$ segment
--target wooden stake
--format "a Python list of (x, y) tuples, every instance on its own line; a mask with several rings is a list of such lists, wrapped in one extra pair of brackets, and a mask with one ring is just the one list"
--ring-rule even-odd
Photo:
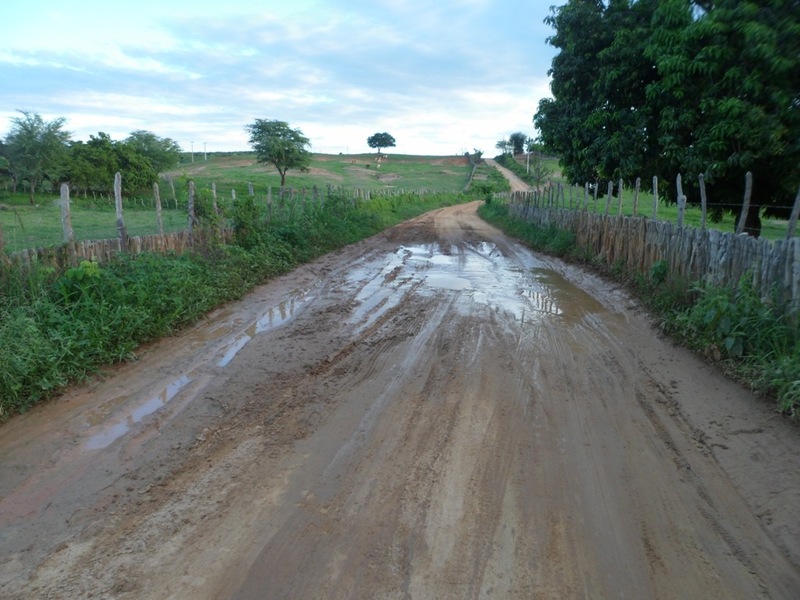
[(117, 229), (122, 251), (127, 252), (127, 244), (128, 238), (123, 217), (122, 197), (121, 178), (121, 173), (117, 172), (115, 175), (114, 188), (116, 212), (116, 219)]
[(613, 193), (613, 182), (609, 180), (608, 185), (608, 189), (606, 202), (605, 207), (605, 216), (609, 215), (610, 205), (611, 198)]
[(153, 190), (156, 209), (156, 214), (158, 231), (160, 236), (164, 235), (163, 223), (162, 214), (162, 207), (161, 203), (159, 186), (158, 186), (157, 182), (153, 184)]
[(706, 230), (707, 208), (707, 201), (706, 190), (704, 180), (704, 175), (701, 173), (699, 176), (699, 182), (701, 201), (701, 229)]
[(657, 176), (653, 176), (653, 207), (652, 216), (653, 220), (657, 220), (658, 200), (658, 181)]
[(63, 242), (67, 244), (74, 241), (74, 232), (71, 224), (70, 201), (69, 185), (65, 183), (60, 186), (60, 201), (63, 238)]
[(633, 204), (633, 216), (638, 216), (638, 207), (640, 190), (641, 180), (638, 176), (635, 182), (635, 186)]
[(752, 174), (749, 170), (746, 174), (746, 180), (745, 193), (741, 212), (739, 220), (737, 224), (736, 231), (737, 236), (743, 232), (747, 216), (749, 212), (752, 190)]
[(196, 224), (195, 205), (195, 184), (193, 180), (189, 180), (189, 185), (188, 210), (188, 231), (190, 236), (192, 235), (194, 226)]

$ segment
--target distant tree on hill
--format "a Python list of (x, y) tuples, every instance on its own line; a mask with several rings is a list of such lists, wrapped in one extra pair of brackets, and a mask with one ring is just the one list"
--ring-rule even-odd
[(382, 133), (375, 133), (366, 140), (370, 148), (377, 149), (379, 155), (383, 147), (384, 148), (395, 147), (396, 143), (395, 138), (388, 133), (384, 132)]
[(276, 120), (257, 119), (254, 123), (247, 125), (245, 129), (250, 133), (249, 142), (257, 154), (257, 162), (264, 164), (270, 164), (276, 167), (281, 177), (281, 188), (285, 185), (286, 172), (291, 169), (307, 172), (311, 157), (311, 153), (305, 148), (311, 145), (309, 139), (304, 136), (301, 130), (291, 128), (287, 122)]
[(512, 153), (516, 155), (519, 154), (523, 154), (525, 151), (525, 147), (528, 137), (525, 133), (521, 132), (513, 132), (509, 137), (508, 144), (510, 145)]

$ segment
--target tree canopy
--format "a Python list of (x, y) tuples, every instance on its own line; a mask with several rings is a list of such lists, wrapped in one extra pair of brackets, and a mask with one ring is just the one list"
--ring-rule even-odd
[(39, 114), (26, 111), (19, 111), (22, 116), (11, 119), (12, 127), (6, 138), (5, 149), (12, 178), (17, 182), (27, 181), (29, 185), (30, 203), (34, 203), (35, 190), (44, 180), (58, 180), (66, 155), (66, 145), (70, 138), (70, 133), (64, 130), (65, 118), (60, 118), (47, 122)]
[(117, 172), (121, 173), (125, 188), (129, 190), (144, 190), (157, 180), (157, 171), (153, 168), (151, 159), (140, 151), (129, 139), (124, 141), (114, 141), (107, 133), (99, 132), (96, 136), (91, 134), (88, 142), (76, 142), (70, 145), (66, 176), (72, 186), (85, 192), (90, 190), (110, 193), (113, 189), (114, 177)]
[(561, 157), (563, 173), (576, 182), (656, 175), (671, 182), (681, 172), (689, 201), (698, 201), (697, 176), (704, 174), (710, 201), (719, 216), (726, 209), (737, 213), (741, 204), (746, 170), (754, 176), (753, 213), (765, 206), (767, 215), (787, 216), (800, 179), (800, 1), (717, 0), (713, 3), (678, 0), (569, 0), (545, 19), (557, 32), (547, 41), (559, 50), (551, 69), (553, 98), (542, 100), (533, 119), (543, 144)]
[(287, 122), (276, 120), (257, 119), (254, 123), (247, 125), (245, 129), (250, 133), (249, 143), (256, 153), (258, 162), (275, 166), (281, 177), (281, 187), (285, 185), (286, 172), (290, 169), (307, 171), (312, 156), (306, 147), (310, 145), (310, 140), (304, 136), (301, 130), (291, 128)]
[(177, 165), (181, 154), (181, 147), (177, 142), (169, 138), (162, 138), (149, 131), (141, 130), (135, 130), (123, 141), (130, 146), (140, 155), (146, 158), (153, 170), (157, 173), (163, 172)]
[(511, 148), (512, 154), (523, 154), (525, 151), (525, 146), (528, 140), (528, 136), (522, 132), (515, 132), (510, 134), (508, 142)]
[(383, 148), (396, 147), (396, 142), (394, 137), (388, 133), (384, 132), (382, 133), (376, 133), (369, 137), (367, 141), (369, 147), (375, 149), (380, 153)]

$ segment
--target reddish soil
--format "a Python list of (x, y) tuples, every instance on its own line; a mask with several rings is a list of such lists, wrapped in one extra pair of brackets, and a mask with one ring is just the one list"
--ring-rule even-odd
[(478, 219), (472, 203), (435, 211), (278, 278), (180, 335), (147, 347), (140, 359), (5, 424), (0, 430), (0, 590), (2, 598), (750, 598), (796, 598), (800, 583), (800, 437), (796, 428), (713, 368), (659, 336), (647, 316), (624, 291), (576, 267), (530, 252)]

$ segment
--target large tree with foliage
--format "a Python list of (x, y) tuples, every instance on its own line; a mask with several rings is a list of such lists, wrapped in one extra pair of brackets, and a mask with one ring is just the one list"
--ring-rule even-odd
[(665, 157), (673, 171), (682, 171), (691, 185), (702, 172), (707, 182), (710, 201), (719, 216), (726, 208), (738, 213), (747, 170), (754, 174), (753, 199), (746, 226), (755, 235), (760, 231), (759, 209), (764, 205), (767, 215), (787, 217), (800, 180), (800, 2), (777, 0), (718, 0), (699, 9), (686, 0), (664, 0), (654, 12), (653, 21), (663, 26), (654, 28), (646, 52), (657, 68), (659, 78), (648, 88), (648, 97), (659, 111), (658, 133)]
[(383, 148), (395, 147), (396, 143), (395, 138), (387, 132), (383, 132), (381, 133), (376, 133), (369, 137), (367, 141), (369, 147), (377, 150), (378, 154), (380, 154)]
[(682, 173), (690, 201), (698, 201), (698, 174), (705, 174), (710, 200), (719, 216), (723, 210), (737, 212), (742, 200), (745, 171), (754, 172), (754, 216), (758, 216), (758, 206), (767, 206), (768, 214), (785, 214), (800, 182), (800, 22), (800, 2), (772, 0), (761, 2), (726, 0), (703, 2), (687, 0), (571, 0), (554, 10), (547, 20), (557, 31), (548, 41), (559, 50), (551, 68), (553, 98), (542, 101), (534, 118), (542, 142), (561, 157), (564, 173), (574, 181), (657, 175), (673, 184), (676, 173)]
[(169, 138), (162, 138), (149, 131), (141, 130), (135, 130), (123, 141), (140, 155), (146, 158), (153, 170), (157, 173), (161, 173), (177, 165), (182, 151), (180, 145), (175, 141)]
[(515, 132), (509, 135), (508, 142), (514, 155), (525, 153), (525, 148), (526, 142), (528, 141), (528, 137), (525, 133), (521, 132)]
[(67, 145), (70, 139), (70, 133), (64, 130), (65, 118), (60, 118), (47, 122), (39, 114), (26, 111), (18, 111), (23, 116), (11, 118), (12, 128), (6, 139), (6, 151), (11, 173), (16, 182), (28, 181), (30, 196), (30, 204), (34, 203), (35, 191), (43, 181), (58, 181), (66, 155)]
[(123, 178), (124, 189), (135, 192), (146, 190), (157, 178), (157, 171), (153, 168), (150, 158), (140, 152), (135, 144), (131, 144), (128, 140), (115, 142), (107, 133), (99, 132), (96, 136), (92, 134), (87, 142), (77, 142), (70, 145), (67, 173), (69, 181), (74, 187), (83, 192), (94, 191), (106, 193), (112, 192), (115, 174), (119, 171)]
[(307, 171), (311, 158), (311, 153), (305, 148), (310, 145), (310, 140), (304, 136), (301, 130), (291, 128), (287, 122), (276, 120), (257, 119), (254, 123), (247, 125), (246, 130), (250, 135), (249, 143), (256, 153), (258, 162), (275, 166), (281, 177), (281, 188), (285, 185), (286, 172), (290, 169)]

